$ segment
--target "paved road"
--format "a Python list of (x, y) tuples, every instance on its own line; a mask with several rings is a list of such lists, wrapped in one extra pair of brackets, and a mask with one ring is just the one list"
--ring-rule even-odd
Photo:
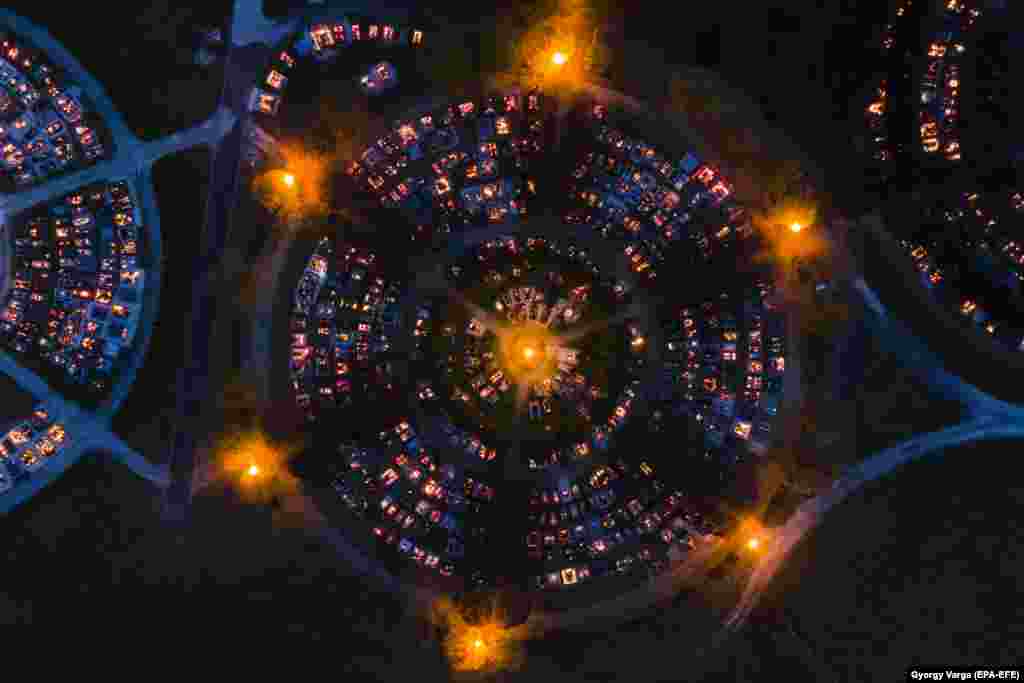
[(70, 443), (46, 462), (43, 467), (0, 497), (0, 516), (25, 502), (58, 477), (86, 453), (98, 451), (111, 455), (114, 459), (127, 465), (138, 475), (160, 486), (166, 486), (169, 481), (168, 469), (153, 464), (128, 446), (109, 430), (109, 421), (81, 409), (78, 405), (64, 399), (47, 385), (38, 375), (19, 364), (6, 352), (0, 350), (0, 373), (7, 375), (21, 388), (35, 397), (43, 404), (55, 423), (63, 425)]
[(926, 340), (928, 348), (948, 371), (995, 398), (1012, 403), (1024, 403), (1024, 354), (1007, 351), (992, 337), (956, 318), (956, 314), (937, 303), (924, 288), (905, 251), (887, 234), (878, 216), (868, 216), (850, 227), (848, 245), (858, 258), (861, 275), (867, 285), (885, 305), (891, 316), (897, 319), (919, 339)]
[(160, 139), (147, 142), (131, 139), (119, 146), (115, 157), (78, 172), (57, 178), (43, 185), (30, 188), (16, 194), (0, 197), (0, 210), (12, 214), (73, 192), (81, 187), (101, 180), (105, 181), (133, 177), (141, 171), (150, 167), (160, 159), (194, 147), (216, 144), (231, 127), (237, 116), (229, 110), (222, 108), (204, 122), (184, 131), (172, 134)]
[(242, 147), (248, 121), (246, 94), (255, 80), (253, 69), (270, 58), (269, 46), (236, 45), (236, 26), (246, 26), (248, 37), (262, 15), (260, 3), (237, 0), (225, 41), (229, 48), (225, 60), (224, 79), (218, 110), (230, 112), (231, 127), (214, 148), (211, 157), (210, 185), (198, 258), (193, 268), (194, 286), (186, 337), (187, 359), (178, 374), (176, 389), (176, 417), (169, 446), (173, 480), (164, 502), (164, 515), (169, 519), (182, 520), (186, 517), (192, 494), (200, 435), (204, 431), (201, 422), (205, 406), (210, 400), (210, 344), (216, 312), (216, 286), (219, 282), (219, 269), (229, 232), (239, 184)]
[(0, 9), (0, 26), (9, 26), (15, 34), (23, 36), (40, 49), (44, 51), (53, 64), (66, 73), (70, 80), (81, 87), (103, 118), (106, 127), (110, 130), (115, 142), (115, 155), (119, 146), (135, 139), (133, 134), (101, 84), (93, 77), (61, 43), (53, 38), (47, 30), (5, 9)]
[(973, 441), (1024, 437), (1024, 410), (1011, 418), (981, 417), (944, 430), (916, 437), (896, 446), (887, 449), (866, 460), (837, 482), (831, 490), (802, 504), (791, 518), (778, 530), (758, 563), (739, 603), (724, 623), (725, 628), (734, 630), (742, 625), (756, 605), (762, 593), (799, 541), (823, 521), (825, 513), (870, 482), (887, 475), (909, 462)]
[[(895, 318), (850, 261), (840, 275), (851, 279), (855, 291), (859, 293), (866, 309), (865, 322), (883, 343), (907, 361), (908, 367), (916, 371), (934, 391), (963, 405), (970, 418), (965, 422), (939, 431), (917, 436), (874, 455), (853, 468), (835, 483), (832, 489), (805, 502), (779, 530), (759, 561), (740, 602), (723, 625), (726, 630), (735, 630), (743, 625), (765, 589), (798, 542), (823, 521), (825, 513), (869, 482), (882, 478), (907, 463), (926, 456), (940, 454), (950, 448), (974, 441), (1024, 437), (1024, 409), (994, 398), (950, 373), (939, 356), (933, 352), (901, 321)], [(832, 236), (841, 248), (844, 237), (840, 234)]]
[(147, 284), (143, 314), (130, 365), (105, 406), (93, 414), (66, 400), (34, 372), (18, 364), (7, 353), (0, 353), (0, 370), (45, 405), (55, 421), (64, 425), (70, 444), (38, 471), (3, 496), (0, 502), (0, 514), (25, 501), (58, 476), (86, 452), (102, 450), (127, 465), (137, 474), (165, 488), (169, 480), (167, 468), (154, 465), (121, 441), (109, 428), (111, 417), (125, 397), (147, 349), (153, 321), (158, 310), (160, 285), (161, 241), (159, 216), (153, 195), (151, 167), (161, 158), (195, 146), (216, 144), (237, 117), (223, 108), (202, 124), (151, 142), (141, 142), (130, 130), (100, 84), (56, 41), (44, 29), (0, 8), (0, 22), (47, 52), (48, 57), (82, 87), (97, 113), (103, 118), (113, 137), (113, 157), (81, 171), (63, 176), (15, 194), (0, 196), (0, 218), (46, 203), (94, 182), (129, 179), (139, 195), (150, 247), (150, 280)]

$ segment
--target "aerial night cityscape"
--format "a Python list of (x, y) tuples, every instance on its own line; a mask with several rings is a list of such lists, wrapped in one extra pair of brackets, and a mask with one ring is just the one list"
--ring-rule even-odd
[(1008, 0), (797, 0), (785, 3), (631, 3), (614, 0), (497, 0), (483, 5), (349, 0), (217, 0), (71, 8), (13, 0), (0, 7), (0, 538), (4, 556), (0, 622), (13, 638), (65, 630), (106, 645), (205, 642), (232, 660), (261, 640), (327, 647), (334, 670), (351, 681), (853, 681), (1019, 679), (1024, 671), (1023, 486), (1013, 463), (1024, 440), (1024, 135), (1024, 102), (1010, 75), (1024, 72), (1024, 8)]

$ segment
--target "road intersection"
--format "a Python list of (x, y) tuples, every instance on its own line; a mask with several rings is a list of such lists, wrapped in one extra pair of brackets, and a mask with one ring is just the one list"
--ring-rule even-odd
[[(237, 117), (229, 110), (219, 109), (202, 124), (146, 143), (135, 136), (101, 86), (66, 50), (43, 29), (5, 10), (0, 10), (0, 24), (9, 27), (41, 49), (80, 86), (113, 137), (113, 157), (84, 170), (62, 176), (14, 194), (0, 196), (0, 221), (9, 221), (22, 211), (45, 204), (95, 182), (129, 181), (140, 197), (152, 264), (140, 326), (141, 330), (119, 384), (113, 388), (110, 399), (95, 412), (87, 411), (66, 399), (33, 371), (19, 364), (7, 353), (0, 353), (0, 372), (7, 375), (45, 407), (56, 423), (63, 424), (70, 443), (48, 460), (44, 467), (0, 498), (0, 515), (30, 498), (85, 454), (92, 452), (104, 453), (129, 466), (135, 473), (161, 487), (166, 487), (170, 480), (168, 468), (152, 464), (110, 431), (111, 418), (125, 398), (144, 357), (158, 308), (161, 254), (160, 213), (155, 205), (151, 168), (161, 159), (198, 146), (215, 146), (231, 129)], [(5, 226), (0, 225), (0, 234), (9, 239)]]

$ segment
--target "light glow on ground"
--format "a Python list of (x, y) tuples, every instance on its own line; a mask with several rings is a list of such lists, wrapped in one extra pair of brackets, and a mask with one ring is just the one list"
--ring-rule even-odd
[(594, 6), (586, 0), (555, 0), (544, 14), (518, 41), (515, 48), (515, 62), (521, 67), (516, 75), (520, 79), (519, 86), (555, 88), (551, 92), (557, 97), (564, 96), (585, 86), (595, 65), (601, 63), (607, 51), (606, 47), (600, 39), (601, 23)]
[(331, 172), (332, 159), (328, 156), (307, 150), (296, 144), (288, 143), (281, 146), (281, 151), (287, 170), (275, 169), (259, 175), (253, 181), (253, 188), (257, 197), (265, 207), (276, 214), (279, 223), (294, 226), (302, 221), (324, 216), (328, 213), (327, 188)]
[(293, 493), (297, 490), (297, 483), (287, 467), (288, 462), (295, 450), (273, 442), (261, 431), (254, 429), (223, 437), (216, 446), (213, 459), (218, 477), (237, 490), (248, 502), (264, 502), (269, 497)]
[(526, 638), (527, 630), (525, 626), (505, 627), (503, 614), (492, 605), (486, 613), (471, 618), (449, 599), (444, 598), (434, 604), (433, 622), (443, 630), (443, 649), (453, 670), (458, 672), (483, 671), (489, 672), (518, 668), (523, 658), (522, 644)]
[(555, 349), (561, 345), (560, 339), (542, 324), (532, 321), (512, 323), (497, 321), (493, 330), (497, 338), (497, 346), (502, 366), (510, 382), (519, 385), (539, 385), (545, 380), (555, 376), (558, 372)]
[(756, 260), (772, 263), (782, 271), (788, 272), (795, 260), (810, 262), (828, 253), (828, 242), (816, 231), (807, 228), (814, 225), (818, 210), (813, 203), (794, 200), (790, 200), (765, 213), (753, 213), (752, 224), (762, 238), (764, 250), (756, 256)]

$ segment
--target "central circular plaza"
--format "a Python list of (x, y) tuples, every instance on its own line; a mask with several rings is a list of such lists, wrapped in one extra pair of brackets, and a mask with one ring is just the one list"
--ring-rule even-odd
[(440, 394), (455, 424), (480, 434), (483, 439), (527, 465), (550, 459), (552, 449), (580, 446), (580, 451), (590, 453), (587, 445), (596, 431), (602, 442), (615, 412), (613, 398), (636, 377), (648, 349), (629, 343), (640, 334), (641, 322), (628, 323), (627, 298), (616, 296), (613, 284), (584, 252), (568, 253), (559, 243), (541, 238), (522, 240), (507, 236), (487, 242), (449, 266), (451, 277), (443, 296), (426, 298), (420, 305), (434, 323), (429, 329), (434, 342), (422, 347), (422, 382), (442, 387)]
[(727, 180), (693, 151), (660, 148), (636, 135), (647, 126), (584, 95), (564, 111), (540, 92), (509, 92), (452, 101), (448, 106), (410, 113), (345, 166), (347, 195), (366, 214), (315, 244), (292, 296), (290, 319), (290, 387), (296, 404), (315, 425), (301, 475), (343, 512), (330, 519), (403, 578), (456, 593), (510, 582), (555, 601), (605, 585), (601, 575), (656, 576), (706, 542), (717, 527), (708, 504), (732, 480), (740, 463), (771, 445), (785, 367), (785, 327), (768, 267), (747, 263), (752, 232)]
[(497, 323), (494, 331), (499, 352), (500, 364), (509, 379), (516, 384), (538, 385), (554, 376), (557, 370), (555, 359), (558, 348), (557, 344), (558, 340), (543, 323), (529, 322)]

